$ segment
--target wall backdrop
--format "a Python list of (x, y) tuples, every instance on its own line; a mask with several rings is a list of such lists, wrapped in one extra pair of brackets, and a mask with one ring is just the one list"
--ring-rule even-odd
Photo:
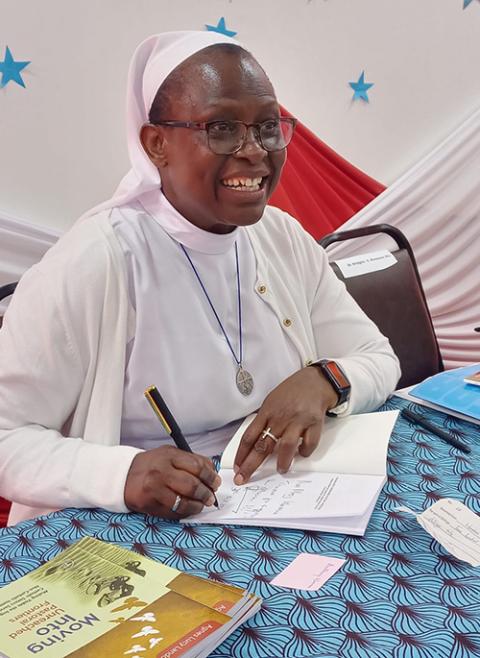
[[(153, 32), (180, 29), (204, 29), (205, 24), (216, 25), (221, 17), (262, 63), (272, 79), (282, 104), (343, 157), (387, 186), (432, 149), (480, 105), (479, 73), (480, 49), (480, 0), (474, 0), (463, 10), (464, 0), (167, 0), (101, 0), (95, 3), (76, 0), (0, 0), (0, 63), (8, 46), (14, 59), (31, 63), (21, 71), (26, 88), (12, 82), (0, 89), (0, 213), (62, 232), (87, 208), (109, 196), (128, 166), (124, 139), (124, 93), (128, 61), (137, 43)], [(369, 102), (354, 100), (349, 81), (357, 81), (363, 70), (365, 82), (374, 84), (368, 92)]]

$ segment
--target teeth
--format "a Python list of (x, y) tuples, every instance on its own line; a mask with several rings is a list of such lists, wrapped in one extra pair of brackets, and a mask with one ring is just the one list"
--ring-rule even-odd
[(226, 179), (222, 180), (222, 185), (233, 188), (247, 188), (252, 191), (257, 191), (261, 184), (262, 180), (261, 176), (256, 178), (234, 178)]

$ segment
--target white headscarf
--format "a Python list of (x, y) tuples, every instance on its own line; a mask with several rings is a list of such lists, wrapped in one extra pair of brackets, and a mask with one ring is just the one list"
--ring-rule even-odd
[(160, 187), (160, 174), (143, 149), (139, 136), (142, 125), (148, 122), (149, 111), (159, 88), (168, 76), (178, 65), (197, 52), (213, 44), (226, 43), (241, 45), (239, 42), (229, 37), (213, 31), (174, 31), (150, 36), (137, 47), (130, 64), (127, 87), (127, 142), (131, 168), (123, 179), (110, 199), (93, 208), (83, 215), (82, 219), (106, 209), (125, 204), (139, 197), (145, 193)]

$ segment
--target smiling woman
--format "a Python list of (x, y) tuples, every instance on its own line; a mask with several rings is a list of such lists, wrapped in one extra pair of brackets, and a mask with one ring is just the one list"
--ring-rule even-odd
[[(186, 219), (202, 229), (217, 233), (231, 232), (236, 226), (246, 226), (258, 221), (279, 179), (286, 156), (286, 136), (293, 136), (292, 123), (280, 120), (279, 108), (272, 85), (263, 70), (250, 54), (238, 46), (230, 44), (217, 44), (206, 48), (188, 58), (173, 70), (157, 93), (149, 113), (150, 124), (144, 125), (141, 132), (141, 139), (145, 150), (160, 172), (164, 194)], [(290, 128), (289, 132), (282, 131), (282, 123)]]
[[(66, 506), (103, 507), (112, 511), (138, 511), (175, 519), (195, 513), (213, 502), (220, 480), (209, 457), (220, 452), (247, 414), (259, 412), (245, 433), (236, 458), (236, 484), (245, 482), (275, 447), (279, 472), (287, 471), (296, 452), (307, 459), (319, 442), (326, 412), (345, 413), (374, 409), (393, 390), (399, 375), (398, 363), (387, 341), (353, 301), (330, 268), (324, 252), (294, 219), (267, 204), (280, 176), (296, 121), (281, 117), (272, 84), (254, 57), (234, 40), (213, 32), (175, 32), (152, 36), (139, 45), (132, 59), (127, 92), (127, 137), (131, 167), (112, 198), (84, 215), (22, 279), (8, 310), (0, 338), (0, 494), (13, 500), (10, 523)], [(142, 392), (155, 383), (195, 453), (184, 452), (171, 445), (169, 435), (152, 413)], [(342, 373), (342, 391), (328, 375), (330, 368)]]

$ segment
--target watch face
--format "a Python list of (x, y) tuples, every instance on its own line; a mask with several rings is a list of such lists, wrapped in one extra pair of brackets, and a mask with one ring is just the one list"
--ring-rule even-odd
[(339, 388), (349, 388), (350, 384), (343, 372), (335, 362), (331, 361), (325, 364), (328, 369), (330, 373), (334, 378), (338, 384)]

